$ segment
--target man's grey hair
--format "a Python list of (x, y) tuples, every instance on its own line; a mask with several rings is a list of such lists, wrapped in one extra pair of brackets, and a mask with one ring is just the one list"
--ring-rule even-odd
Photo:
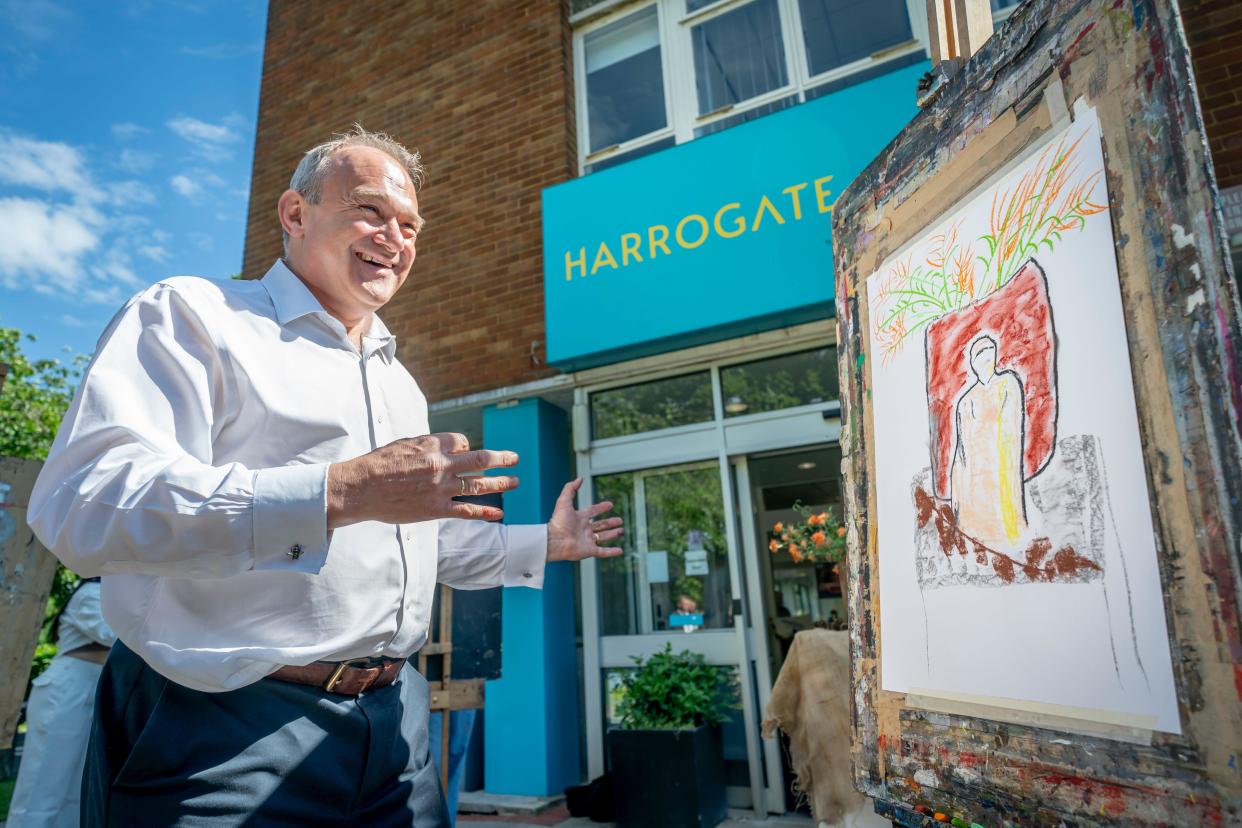
[[(322, 189), (331, 159), (338, 151), (353, 147), (369, 147), (385, 153), (402, 165), (412, 181), (416, 190), (421, 188), (425, 171), (419, 153), (408, 149), (385, 133), (368, 131), (361, 124), (355, 123), (349, 131), (335, 135), (333, 139), (317, 145), (306, 152), (296, 168), (290, 181), (289, 188), (299, 193), (311, 204), (318, 204), (322, 196)], [(282, 241), (287, 256), (289, 236), (282, 227)]]

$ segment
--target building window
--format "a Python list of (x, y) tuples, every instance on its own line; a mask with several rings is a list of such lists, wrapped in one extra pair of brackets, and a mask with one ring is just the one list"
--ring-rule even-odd
[(726, 109), (771, 91), (787, 86), (789, 82), (777, 0), (756, 0), (690, 26), (698, 109), (697, 114), (701, 116)]
[(657, 10), (652, 6), (637, 13), (626, 16), (586, 35), (583, 40), (585, 62), (589, 149), (591, 153), (630, 142), (668, 126)]
[(710, 374), (706, 370), (696, 373), (591, 393), (592, 439), (599, 440), (712, 421), (714, 414)]
[(892, 68), (925, 59), (925, 22), (921, 0), (652, 0), (640, 5), (574, 0), (576, 86), (581, 169), (584, 175), (814, 98), (813, 89), (869, 69)]
[(912, 41), (914, 36), (904, 0), (800, 0), (799, 7), (810, 75), (815, 76), (867, 58), (872, 55)]
[(835, 347), (828, 347), (720, 368), (724, 416), (728, 418), (832, 401), (838, 398), (837, 356)]

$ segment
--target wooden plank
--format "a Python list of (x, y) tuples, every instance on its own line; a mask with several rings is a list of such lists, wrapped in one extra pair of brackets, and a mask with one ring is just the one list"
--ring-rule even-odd
[(26, 505), (42, 462), (0, 456), (0, 632), (0, 673), (5, 679), (0, 685), (0, 749), (11, 746), (32, 660), (57, 564), (55, 559), (34, 536), (26, 521)]
[[(1021, 7), (842, 195), (834, 207), (838, 340), (842, 385), (842, 446), (848, 535), (855, 776), (857, 785), (896, 815), (921, 802), (990, 826), (1118, 823), (1137, 826), (1237, 824), (1242, 791), (1242, 636), (1239, 629), (1239, 527), (1242, 523), (1242, 363), (1238, 292), (1226, 273), (1225, 244), (1186, 47), (1173, 0), (1110, 2), (1033, 0)], [(870, 365), (865, 279), (876, 265), (1068, 116), (1075, 105), (1095, 107), (1101, 122), (1121, 292), (1183, 733), (1152, 733), (1148, 745), (946, 710), (917, 709), (904, 694), (882, 691), (879, 673), (879, 604), (875, 511), (874, 425), (869, 405)]]
[(430, 683), (431, 699), (430, 710), (449, 710), (482, 709), (484, 701), (484, 680), (450, 680), (452, 681)]

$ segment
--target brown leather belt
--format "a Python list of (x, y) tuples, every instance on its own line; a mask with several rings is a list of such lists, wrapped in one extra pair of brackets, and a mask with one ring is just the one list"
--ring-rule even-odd
[(406, 660), (379, 657), (338, 662), (316, 662), (303, 666), (285, 665), (268, 676), (273, 679), (319, 687), (326, 691), (341, 695), (356, 696), (367, 690), (384, 687), (392, 683), (399, 674)]

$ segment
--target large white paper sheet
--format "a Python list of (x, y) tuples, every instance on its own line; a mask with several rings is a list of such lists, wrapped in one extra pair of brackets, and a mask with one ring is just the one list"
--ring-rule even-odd
[(895, 691), (949, 692), (1106, 711), (1169, 733), (1180, 729), (1112, 233), (1098, 121), (1089, 109), (994, 183), (971, 195), (921, 237), (885, 262), (867, 281), (876, 470), (882, 688)]

